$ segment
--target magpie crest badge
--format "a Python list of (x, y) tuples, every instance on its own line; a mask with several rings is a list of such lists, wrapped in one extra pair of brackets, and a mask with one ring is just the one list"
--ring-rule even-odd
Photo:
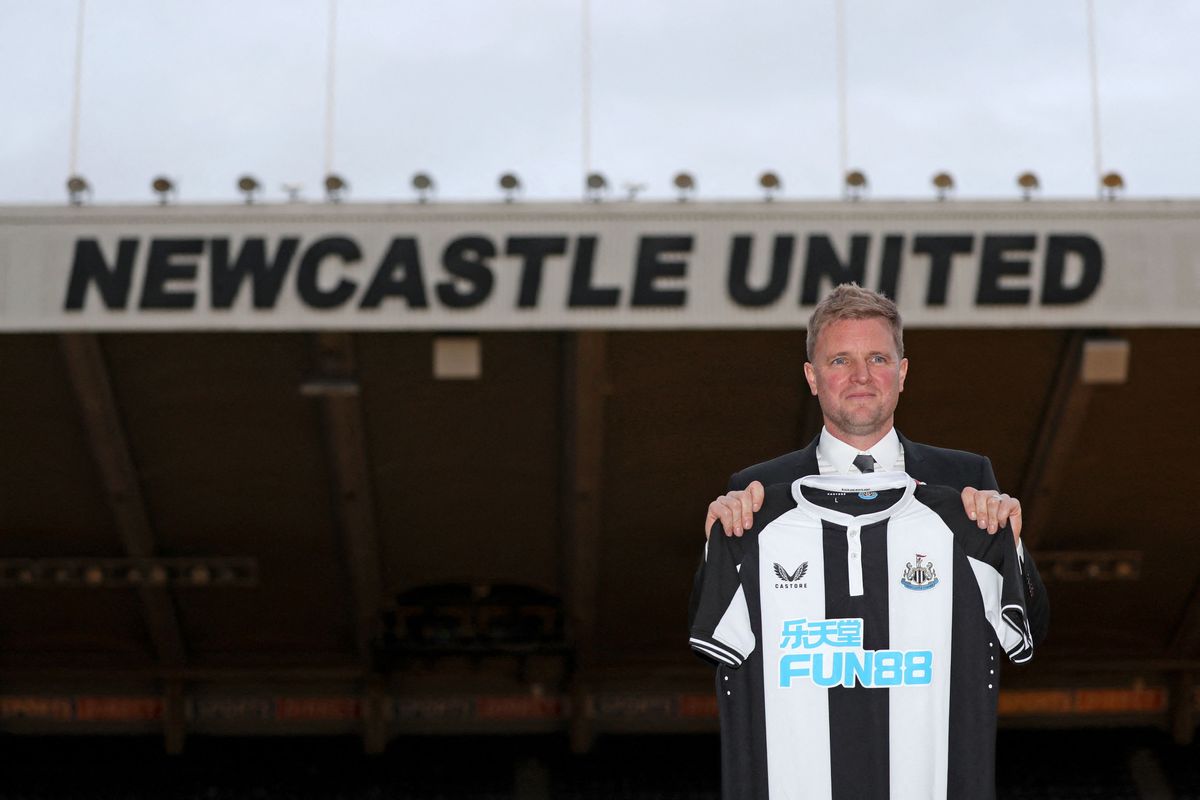
[(936, 586), (939, 581), (932, 561), (924, 563), (925, 554), (915, 554), (916, 562), (915, 566), (912, 562), (906, 562), (904, 572), (900, 582), (904, 587), (914, 590), (927, 590)]

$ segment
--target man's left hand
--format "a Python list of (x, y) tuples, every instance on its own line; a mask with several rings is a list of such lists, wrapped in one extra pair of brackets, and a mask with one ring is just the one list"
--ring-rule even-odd
[(993, 490), (978, 490), (969, 486), (964, 488), (961, 495), (964, 509), (970, 518), (976, 521), (979, 528), (988, 530), (989, 534), (994, 534), (1008, 524), (1011, 528), (1015, 543), (1019, 543), (1022, 520), (1020, 502), (1015, 497)]

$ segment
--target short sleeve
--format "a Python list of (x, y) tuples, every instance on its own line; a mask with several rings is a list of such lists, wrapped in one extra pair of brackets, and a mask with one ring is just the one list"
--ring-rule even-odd
[(744, 548), (740, 539), (725, 536), (718, 531), (709, 536), (705, 561), (694, 589), (699, 595), (692, 600), (696, 610), (692, 623), (689, 642), (692, 649), (707, 660), (737, 668), (754, 651), (756, 641), (752, 628), (740, 570)]
[(995, 544), (1001, 552), (1002, 563), (999, 570), (1002, 577), (1000, 615), (1003, 627), (997, 630), (998, 637), (1011, 661), (1018, 663), (1026, 662), (1033, 656), (1033, 641), (1026, 604), (1025, 585), (1016, 545), (1006, 530), (988, 538), (998, 540)]
[(983, 597), (986, 615), (1008, 657), (1017, 664), (1027, 661), (1033, 656), (1033, 645), (1025, 599), (1024, 583), (1016, 547), (1012, 537), (1006, 530), (992, 536), (972, 525), (966, 526), (965, 535), (960, 538)]

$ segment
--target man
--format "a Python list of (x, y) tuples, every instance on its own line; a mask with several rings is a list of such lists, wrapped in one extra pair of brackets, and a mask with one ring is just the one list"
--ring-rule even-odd
[(989, 460), (981, 455), (913, 443), (894, 429), (894, 412), (907, 375), (908, 361), (904, 357), (901, 319), (894, 303), (886, 297), (853, 284), (840, 285), (815, 307), (808, 324), (806, 376), (811, 392), (819, 399), (824, 421), (823, 431), (805, 448), (745, 469), (731, 476), (728, 493), (711, 502), (705, 524), (706, 537), (719, 521), (726, 535), (740, 536), (753, 525), (753, 515), (762, 505), (765, 485), (788, 483), (811, 474), (856, 474), (868, 471), (904, 471), (920, 482), (949, 486), (960, 492), (964, 510), (977, 525), (993, 534), (1007, 526), (1011, 528), (1021, 561), (1030, 624), (1035, 644), (1040, 643), (1047, 632), (1049, 612), (1044, 587), (1033, 562), (1020, 544), (1020, 501), (1000, 491)]

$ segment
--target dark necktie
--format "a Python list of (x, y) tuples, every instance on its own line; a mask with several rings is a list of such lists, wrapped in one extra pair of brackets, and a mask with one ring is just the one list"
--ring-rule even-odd
[(863, 473), (871, 473), (875, 471), (876, 467), (876, 461), (870, 454), (861, 454), (854, 457), (853, 464)]

